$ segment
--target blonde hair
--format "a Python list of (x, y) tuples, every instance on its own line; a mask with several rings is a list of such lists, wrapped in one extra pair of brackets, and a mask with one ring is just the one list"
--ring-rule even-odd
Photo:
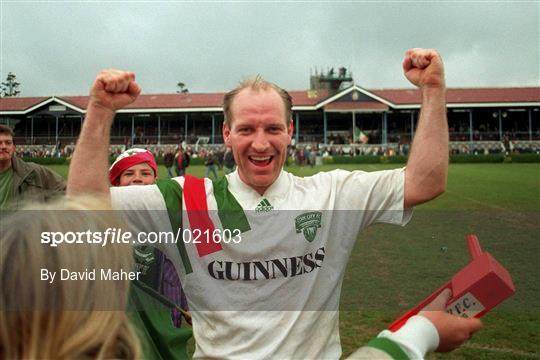
[[(0, 259), (0, 319), (0, 358), (10, 359), (21, 358), (51, 358), (58, 359), (95, 358), (99, 359), (112, 358), (134, 359), (140, 356), (140, 348), (137, 337), (125, 312), (129, 287), (129, 281), (99, 280), (96, 274), (96, 280), (59, 280), (60, 270), (83, 271), (95, 268), (98, 273), (100, 268), (116, 271), (123, 269), (129, 272), (134, 266), (131, 245), (109, 244), (103, 247), (99, 244), (63, 244), (53, 247), (40, 243), (41, 233), (47, 231), (61, 232), (76, 231), (103, 231), (108, 228), (120, 228), (121, 224), (102, 201), (90, 198), (64, 198), (47, 206), (37, 205), (24, 208), (0, 223), (2, 233)], [(58, 273), (53, 283), (40, 280), (41, 267)]]
[(259, 74), (258, 76), (241, 81), (237, 87), (225, 94), (223, 103), (224, 121), (230, 128), (232, 120), (232, 105), (235, 98), (243, 89), (250, 89), (257, 92), (274, 90), (282, 98), (285, 109), (285, 120), (287, 127), (290, 125), (292, 118), (292, 98), (287, 91), (276, 85), (263, 79)]

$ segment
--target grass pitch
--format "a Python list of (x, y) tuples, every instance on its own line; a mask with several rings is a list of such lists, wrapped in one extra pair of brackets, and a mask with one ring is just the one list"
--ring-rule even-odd
[[(376, 225), (365, 230), (359, 237), (350, 259), (344, 279), (341, 298), (340, 333), (345, 356), (364, 344), (403, 313), (450, 279), (452, 275), (470, 261), (464, 237), (471, 232), (477, 235), (484, 250), (489, 252), (512, 274), (517, 294), (483, 317), (484, 328), (460, 349), (448, 354), (430, 354), (429, 359), (540, 359), (540, 164), (451, 164), (449, 172), (448, 187), (446, 193), (434, 201), (417, 207), (410, 223), (405, 227), (386, 225)], [(337, 168), (370, 171), (394, 168), (395, 165), (328, 165), (317, 167), (290, 167), (286, 169), (300, 176), (308, 176), (320, 171), (327, 171)], [(204, 176), (205, 168), (201, 166), (188, 167), (188, 173), (197, 176)], [(50, 166), (65, 177), (67, 173), (67, 166)], [(160, 166), (159, 176), (166, 177), (166, 170)]]

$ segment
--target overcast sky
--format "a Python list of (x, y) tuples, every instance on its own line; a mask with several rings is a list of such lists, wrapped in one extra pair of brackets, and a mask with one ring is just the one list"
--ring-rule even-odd
[(410, 1), (376, 2), (347, 1), (321, 2), (192, 2), (170, 1), (93, 2), (77, 1), (1, 1), (0, 77), (3, 82), (9, 72), (16, 73), (22, 96), (86, 95), (94, 77), (103, 67), (134, 70), (144, 93), (174, 93), (179, 80), (185, 83), (191, 92), (226, 91), (247, 75), (259, 74), (291, 91), (308, 89), (310, 70), (344, 66), (352, 70), (355, 82), (366, 89), (411, 87), (402, 74), (401, 65), (403, 54), (408, 47), (431, 47), (439, 49), (445, 63), (448, 87), (539, 86), (540, 42), (539, 27), (540, 1), (521, 2), (485, 1), (468, 2)]

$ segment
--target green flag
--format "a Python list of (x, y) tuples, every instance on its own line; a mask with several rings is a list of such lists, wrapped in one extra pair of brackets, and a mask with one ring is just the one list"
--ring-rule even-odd
[(355, 139), (359, 141), (359, 142), (363, 144), (367, 144), (369, 142), (369, 138), (366, 133), (363, 132), (360, 128), (356, 127), (355, 128)]
[(132, 281), (131, 285), (128, 308), (128, 312), (131, 322), (137, 329), (137, 333), (142, 346), (144, 359), (158, 359), (185, 360), (189, 359), (186, 347), (187, 342), (192, 335), (192, 328), (178, 328), (174, 327), (171, 317), (171, 311), (175, 306), (173, 303), (140, 281)]

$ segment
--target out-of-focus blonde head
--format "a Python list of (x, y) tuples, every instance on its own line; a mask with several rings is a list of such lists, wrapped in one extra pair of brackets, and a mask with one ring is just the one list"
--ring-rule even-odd
[[(45, 358), (50, 359), (111, 358), (134, 359), (140, 356), (138, 340), (125, 312), (129, 286), (129, 281), (99, 281), (100, 268), (106, 269), (132, 271), (133, 265), (131, 245), (110, 244), (104, 247), (96, 244), (62, 244), (57, 247), (51, 247), (40, 242), (42, 232), (95, 231), (103, 232), (108, 228), (124, 228), (105, 203), (97, 199), (88, 198), (65, 198), (48, 205), (32, 205), (0, 221), (1, 236), (0, 243), (0, 358), (7, 359)], [(96, 269), (96, 280), (59, 281), (61, 268), (77, 271)], [(57, 273), (53, 284), (40, 280), (41, 267)]]

